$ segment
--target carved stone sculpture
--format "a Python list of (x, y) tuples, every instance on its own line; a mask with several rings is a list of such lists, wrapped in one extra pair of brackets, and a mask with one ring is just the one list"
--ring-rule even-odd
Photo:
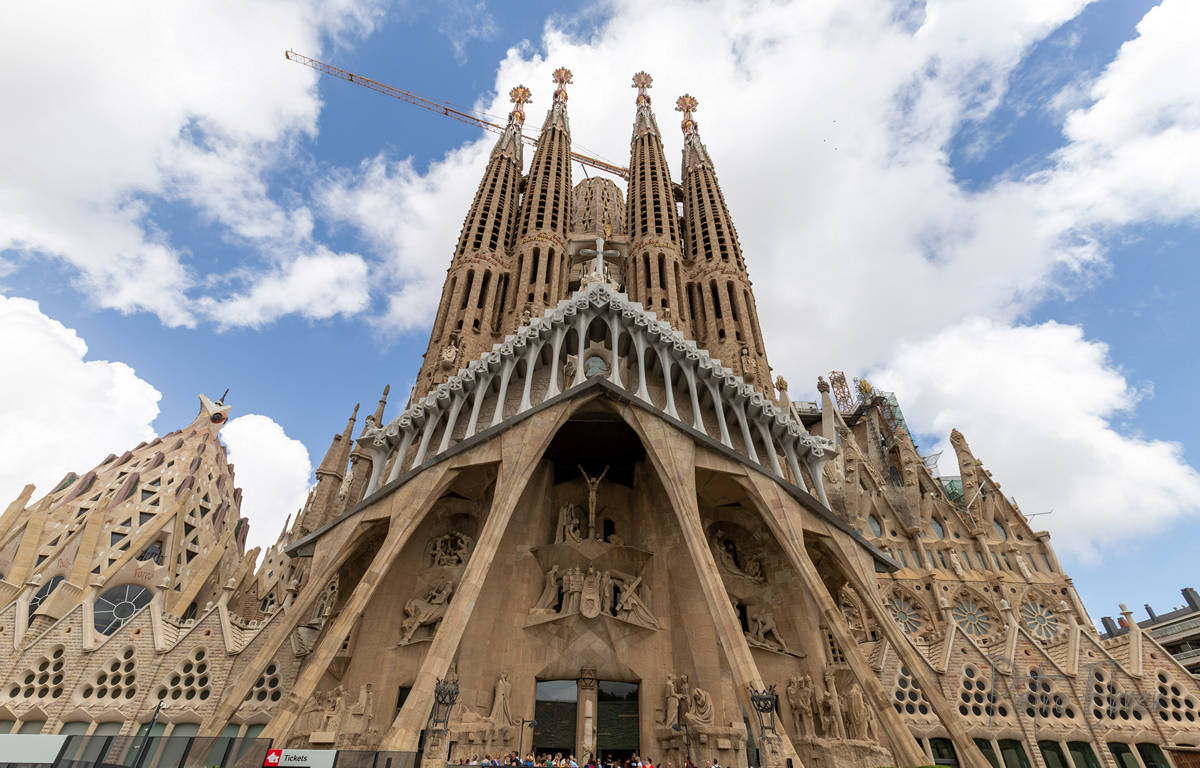
[(846, 705), (845, 714), (850, 738), (854, 739), (865, 740), (869, 739), (869, 729), (868, 708), (861, 688), (856, 681), (845, 694)]
[(406, 616), (401, 625), (401, 644), (407, 644), (412, 642), (413, 637), (420, 627), (433, 624), (439, 621), (445, 613), (450, 597), (454, 589), (454, 584), (448, 580), (430, 590), (426, 597), (409, 599), (404, 608)]
[(597, 508), (599, 483), (603, 480), (610, 468), (606, 465), (600, 475), (594, 478), (590, 477), (580, 464), (579, 469), (583, 477), (588, 489), (588, 514), (589, 536), (594, 539), (600, 539), (600, 533), (597, 529), (595, 519)]
[(494, 690), (492, 708), (488, 718), (494, 727), (510, 727), (515, 724), (511, 709), (511, 684), (508, 679), (507, 672), (502, 672), (498, 677)]
[(568, 614), (575, 613), (580, 610), (584, 583), (584, 573), (578, 568), (570, 568), (564, 572), (562, 584), (563, 590), (563, 613)]
[(620, 595), (614, 607), (614, 612), (617, 618), (636, 624), (656, 629), (660, 626), (653, 614), (638, 595), (638, 590), (641, 585), (642, 578), (614, 572), (612, 576), (617, 586)]
[(565, 542), (580, 543), (583, 539), (582, 524), (579, 518), (578, 509), (575, 504), (567, 503), (560, 508), (559, 515), (558, 528), (555, 539), (556, 542)]
[(473, 538), (462, 533), (453, 531), (431, 541), (427, 550), (429, 554), (429, 566), (450, 567), (465, 565), (475, 542)]
[(823, 735), (827, 738), (845, 739), (845, 732), (841, 705), (834, 681), (834, 675), (832, 671), (827, 671), (824, 676), (825, 692), (822, 698), (821, 713)]
[(539, 614), (550, 614), (554, 613), (559, 600), (560, 586), (561, 581), (558, 566), (554, 565), (546, 574), (543, 591), (530, 613)]
[(768, 649), (786, 652), (787, 649), (779, 635), (773, 614), (769, 607), (762, 605), (752, 605), (747, 607), (747, 617), (750, 629), (748, 637), (752, 644)]
[(691, 696), (689, 710), (683, 717), (690, 727), (714, 725), (715, 713), (711, 695), (705, 690), (698, 688), (694, 688)]
[(793, 726), (798, 736), (802, 738), (815, 738), (814, 721), (814, 686), (811, 676), (806, 673), (800, 677), (792, 678), (787, 688), (787, 699), (792, 712)]
[(666, 679), (664, 716), (663, 725), (670, 726), (678, 723), (687, 706), (686, 676), (681, 679), (684, 685), (680, 686), (681, 678), (669, 672)]

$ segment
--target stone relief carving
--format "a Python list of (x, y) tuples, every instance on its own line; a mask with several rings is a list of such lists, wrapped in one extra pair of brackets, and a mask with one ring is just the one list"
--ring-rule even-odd
[(555, 539), (555, 543), (568, 542), (580, 543), (584, 538), (583, 525), (580, 515), (581, 510), (575, 504), (567, 503), (560, 507)]
[(731, 574), (744, 577), (758, 583), (766, 583), (765, 570), (761, 560), (756, 556), (739, 553), (735, 544), (719, 527), (712, 535), (710, 542), (718, 567), (722, 570)]
[[(406, 617), (401, 624), (401, 633), (400, 646), (431, 639), (435, 626), (444, 615), (455, 586), (453, 582), (447, 580), (430, 589), (424, 598), (411, 598), (405, 605), (404, 609)], [(418, 637), (418, 630), (423, 630), (423, 634)]]
[(814, 685), (811, 675), (806, 673), (801, 676), (792, 678), (789, 682), (786, 692), (788, 703), (792, 714), (793, 726), (799, 738), (812, 738), (816, 736), (814, 725)]
[(712, 726), (715, 720), (715, 712), (711, 696), (708, 692), (697, 687), (693, 689), (688, 710), (684, 715), (685, 722), (691, 727)]
[(579, 466), (587, 494), (586, 507), (569, 501), (558, 508), (552, 543), (530, 549), (544, 573), (541, 591), (530, 609), (530, 625), (578, 615), (589, 621), (606, 616), (649, 629), (660, 630), (661, 624), (649, 607), (650, 600), (643, 572), (651, 553), (624, 544), (612, 528), (611, 517), (598, 522), (600, 485), (610, 469), (606, 467), (595, 477)]
[(687, 675), (677, 675), (669, 672), (666, 679), (664, 716), (662, 725), (670, 726), (680, 722), (683, 714), (687, 712), (688, 700), (688, 680)]
[(789, 652), (778, 632), (773, 613), (769, 607), (764, 605), (751, 605), (746, 608), (749, 630), (746, 634), (747, 638), (751, 645), (774, 651)]
[(827, 738), (845, 739), (846, 737), (840, 700), (834, 681), (834, 672), (830, 670), (824, 674), (825, 691), (821, 701), (820, 716), (823, 735)]
[(453, 567), (465, 565), (473, 548), (475, 542), (472, 537), (457, 531), (452, 531), (430, 541), (426, 549), (427, 565), (434, 567)]
[(845, 712), (847, 731), (850, 738), (860, 740), (871, 740), (874, 728), (873, 713), (868, 706), (860, 686), (855, 680), (845, 695)]
[(371, 727), (373, 716), (373, 687), (369, 683), (360, 688), (356, 699), (350, 701), (348, 692), (340, 685), (330, 691), (314, 693), (303, 710), (287, 743), (290, 748), (303, 748), (313, 744), (340, 748), (358, 747), (377, 742), (378, 730)]

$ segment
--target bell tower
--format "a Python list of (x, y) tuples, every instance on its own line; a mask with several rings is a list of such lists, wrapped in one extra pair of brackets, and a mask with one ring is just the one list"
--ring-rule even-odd
[(688, 305), (694, 308), (694, 325), (697, 342), (725, 364), (739, 373), (746, 382), (774, 398), (769, 367), (760, 329), (751, 285), (736, 232), (717, 179), (711, 158), (698, 133), (698, 125), (693, 116), (699, 102), (694, 97), (686, 94), (677, 99), (676, 109), (684, 114), (681, 125), (684, 136), (682, 167), (684, 198), (684, 240), (689, 269)]
[(651, 98), (647, 92), (652, 84), (652, 77), (644, 71), (633, 75), (633, 86), (639, 91), (631, 144), (626, 220), (630, 238), (630, 256), (627, 270), (626, 293), (691, 338), (692, 325), (685, 301), (685, 279), (673, 188), (663, 148), (661, 135), (651, 108)]
[(508, 304), (513, 314), (503, 330), (511, 333), (529, 317), (538, 315), (567, 296), (568, 274), (568, 232), (571, 220), (572, 187), (571, 182), (571, 142), (568, 118), (566, 85), (572, 82), (571, 71), (561, 66), (552, 73), (556, 87), (552, 103), (544, 122), (529, 174), (526, 178), (518, 220), (519, 226), (514, 253), (513, 286)]
[(447, 275), (425, 358), (417, 379), (416, 394), (423, 394), (457, 371), (466, 361), (476, 357), (503, 337), (505, 304), (510, 301), (510, 261), (508, 255), (516, 223), (523, 158), (521, 130), (525, 120), (524, 105), (530, 101), (530, 90), (519, 84), (509, 92), (514, 105), (505, 130), (492, 151), (487, 168), (463, 225)]

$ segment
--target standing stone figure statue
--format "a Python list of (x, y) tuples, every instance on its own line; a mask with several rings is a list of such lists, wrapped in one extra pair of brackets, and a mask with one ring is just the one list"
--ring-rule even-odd
[(666, 691), (664, 719), (663, 724), (667, 726), (673, 725), (679, 722), (682, 709), (686, 709), (686, 689), (681, 692), (678, 685), (678, 677), (672, 673), (668, 673), (666, 680)]
[(588, 503), (589, 537), (595, 539), (600, 539), (599, 532), (596, 527), (595, 520), (595, 516), (597, 507), (598, 491), (598, 487), (600, 483), (606, 475), (610, 468), (607, 464), (599, 477), (593, 478), (589, 477), (587, 473), (581, 465), (577, 465), (588, 487)]
[(560, 581), (558, 566), (556, 563), (546, 574), (543, 590), (531, 613), (540, 614), (548, 614), (553, 613), (558, 602)]
[(869, 723), (867, 705), (860, 686), (856, 681), (845, 695), (846, 703), (846, 715), (848, 726), (849, 736), (854, 739), (865, 740), (869, 738), (868, 727)]
[(501, 672), (495, 685), (492, 707), (489, 719), (494, 727), (510, 727), (516, 723), (511, 712), (511, 684), (508, 679), (507, 672)]
[(823, 735), (827, 738), (842, 739), (846, 738), (843, 720), (842, 709), (834, 681), (834, 672), (826, 671), (824, 676), (825, 692), (822, 698), (821, 712), (823, 731)]
[(805, 672), (804, 676), (792, 678), (787, 688), (787, 698), (792, 713), (794, 729), (800, 738), (812, 738), (816, 735), (814, 729), (814, 688), (811, 676)]
[(584, 582), (584, 573), (578, 568), (570, 568), (564, 572), (562, 584), (564, 599), (562, 613), (567, 614), (577, 613), (580, 609)]

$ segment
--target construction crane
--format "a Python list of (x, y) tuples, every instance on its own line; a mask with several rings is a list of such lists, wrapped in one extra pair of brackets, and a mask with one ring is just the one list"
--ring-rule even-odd
[[(442, 115), (501, 134), (505, 131), (506, 126), (491, 122), (471, 112), (383, 83), (362, 75), (356, 74), (289, 49), (285, 53), (286, 59), (309, 67), (321, 73), (333, 76)], [(573, 151), (570, 156), (577, 162), (612, 174), (624, 179), (628, 178), (628, 169)], [(536, 147), (538, 139), (522, 133), (522, 139), (526, 144)]]

